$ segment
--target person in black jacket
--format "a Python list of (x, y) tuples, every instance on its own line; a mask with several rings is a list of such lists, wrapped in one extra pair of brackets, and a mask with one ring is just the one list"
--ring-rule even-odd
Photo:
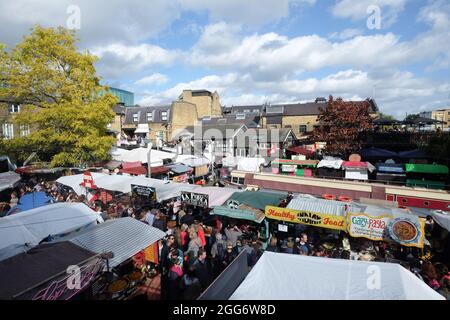
[(162, 217), (161, 213), (158, 211), (155, 216), (154, 222), (153, 223), (153, 227), (154, 227), (161, 230), (161, 231), (166, 232), (167, 230), (167, 225), (165, 221)]
[(167, 240), (167, 242), (162, 239), (159, 243), (159, 270), (161, 274), (161, 295), (162, 299), (166, 299), (167, 297), (168, 274), (170, 267), (170, 258), (169, 256), (170, 250), (175, 240), (174, 236), (170, 236)]
[(193, 267), (189, 268), (186, 273), (181, 280), (182, 299), (185, 300), (194, 300), (198, 298), (201, 293), (201, 284), (199, 280), (195, 275), (195, 271)]
[(207, 256), (206, 252), (204, 249), (200, 248), (198, 252), (198, 257), (196, 261), (194, 262), (193, 267), (195, 271), (195, 276), (199, 279), (202, 289), (202, 291), (206, 289), (209, 285), (211, 281), (211, 277), (212, 279), (210, 268), (206, 260), (206, 256)]

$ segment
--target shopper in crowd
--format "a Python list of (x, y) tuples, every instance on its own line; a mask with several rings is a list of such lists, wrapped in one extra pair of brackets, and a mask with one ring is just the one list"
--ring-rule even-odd
[(206, 260), (207, 255), (206, 251), (203, 249), (199, 249), (198, 253), (198, 257), (193, 266), (194, 268), (196, 277), (198, 278), (202, 287), (202, 291), (206, 289), (209, 285), (212, 277), (210, 267)]
[(231, 242), (233, 247), (235, 247), (238, 239), (243, 234), (241, 230), (233, 223), (232, 222), (225, 230), (225, 234), (227, 238), (227, 241)]

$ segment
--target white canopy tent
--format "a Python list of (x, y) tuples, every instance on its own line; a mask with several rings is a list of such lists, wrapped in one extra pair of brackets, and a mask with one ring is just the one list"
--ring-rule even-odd
[(269, 252), (265, 252), (251, 271), (229, 299), (232, 300), (373, 300), (444, 300), (444, 298), (409, 271), (397, 264), (389, 263), (335, 259)]
[[(97, 187), (102, 189), (124, 193), (128, 193), (131, 192), (131, 184), (155, 188), (158, 201), (161, 201), (180, 196), (181, 191), (191, 191), (196, 186), (182, 183), (169, 183), (162, 180), (149, 178), (142, 176), (108, 175), (107, 174), (91, 172), (94, 182)], [(86, 189), (80, 185), (83, 181), (83, 174), (77, 174), (79, 175), (64, 176), (55, 181), (72, 188), (78, 195), (82, 195), (86, 193)]]
[(249, 172), (260, 172), (260, 166), (264, 164), (265, 162), (264, 158), (254, 158), (238, 157), (236, 161), (237, 163), (237, 170)]
[[(119, 148), (114, 148), (109, 152), (112, 156), (113, 160), (125, 162), (134, 162), (139, 161), (144, 164), (148, 163), (148, 158), (149, 148), (138, 148), (131, 150), (127, 150)], [(177, 155), (173, 153), (157, 150), (152, 149), (150, 154), (151, 158), (151, 167), (162, 166), (165, 159), (171, 159), (171, 160), (175, 159)]]
[(56, 203), (7, 216), (0, 219), (0, 259), (4, 259), (10, 256), (9, 251), (15, 248), (28, 247), (28, 249), (39, 244), (38, 243), (50, 235), (57, 235), (73, 231), (81, 227), (103, 221), (102, 217), (84, 204), (82, 203)]
[(209, 199), (209, 207), (212, 208), (216, 206), (220, 206), (226, 202), (231, 196), (233, 193), (238, 192), (242, 192), (245, 190), (240, 190), (232, 188), (220, 187), (211, 186), (209, 187), (196, 186), (192, 191), (193, 193), (207, 194)]

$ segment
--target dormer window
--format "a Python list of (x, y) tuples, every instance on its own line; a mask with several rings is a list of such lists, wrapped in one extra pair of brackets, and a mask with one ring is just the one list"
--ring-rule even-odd
[(9, 113), (16, 113), (20, 112), (20, 105), (12, 104), (9, 107)]
[(147, 112), (147, 122), (152, 122), (153, 120), (153, 113), (151, 112)]
[(246, 117), (245, 113), (243, 114), (236, 114), (236, 119), (239, 120), (244, 120)]
[(138, 115), (139, 114), (135, 113), (133, 115), (133, 122), (138, 122)]
[(244, 109), (244, 113), (249, 113), (250, 111), (250, 109)]
[(167, 121), (167, 120), (168, 116), (167, 118), (168, 112), (166, 111), (161, 111), (161, 120), (163, 121)]

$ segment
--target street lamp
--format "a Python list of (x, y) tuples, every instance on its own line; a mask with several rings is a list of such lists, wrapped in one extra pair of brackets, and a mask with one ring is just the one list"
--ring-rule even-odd
[(148, 155), (147, 153), (148, 159), (147, 158), (148, 163), (148, 177), (151, 178), (151, 156), (152, 144), (151, 141), (148, 145)]

